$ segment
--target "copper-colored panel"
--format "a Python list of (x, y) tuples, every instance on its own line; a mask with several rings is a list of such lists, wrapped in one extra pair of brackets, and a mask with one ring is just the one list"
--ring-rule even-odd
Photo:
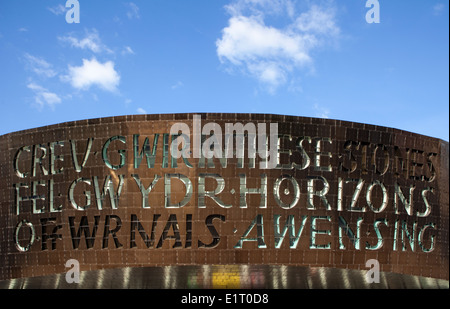
[[(105, 279), (119, 274), (128, 277), (127, 287), (164, 287), (165, 283), (179, 287), (243, 287), (247, 288), (306, 287), (367, 287), (363, 277), (371, 267), (365, 265), (370, 259), (378, 261), (385, 287), (442, 287), (449, 279), (449, 241), (448, 142), (395, 129), (335, 120), (277, 115), (212, 113), (122, 116), (64, 123), (0, 136), (0, 280), (3, 287), (51, 287), (50, 280), (58, 279), (59, 287), (65, 287), (66, 262), (71, 259), (78, 261), (86, 287), (119, 287)], [(177, 123), (186, 124), (190, 145), (182, 158), (172, 158), (170, 129)], [(201, 146), (214, 139), (205, 128), (217, 124), (214, 137), (222, 147), (223, 159), (194, 157), (202, 152)], [(231, 133), (233, 147), (229, 158), (225, 157), (227, 128), (239, 129), (239, 125), (246, 129), (243, 160), (237, 159), (238, 138)], [(269, 150), (275, 138), (278, 155), (272, 157), (277, 165), (264, 169), (264, 146)], [(248, 145), (252, 126), (258, 134), (266, 133), (268, 139), (255, 135), (255, 158), (250, 158)], [(147, 273), (160, 279), (156, 282), (142, 281)], [(270, 124), (276, 125), (278, 136), (270, 136)], [(261, 124), (266, 124), (266, 132), (261, 132)], [(343, 275), (348, 281), (337, 280)]]

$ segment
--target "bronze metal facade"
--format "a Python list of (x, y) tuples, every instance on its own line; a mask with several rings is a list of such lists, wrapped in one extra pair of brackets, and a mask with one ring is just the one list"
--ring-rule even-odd
[[(375, 259), (384, 275), (441, 279), (449, 283), (449, 243), (448, 142), (391, 128), (335, 120), (263, 114), (165, 114), (111, 117), (65, 123), (3, 135), (0, 139), (0, 281), (34, 280), (34, 286), (39, 286), (39, 278), (57, 278), (68, 271), (66, 261), (73, 259), (79, 262), (81, 271), (95, 277), (101, 271), (124, 274), (126, 269), (158, 272), (162, 269), (178, 270), (181, 277), (185, 266), (195, 270), (207, 265), (215, 269), (246, 266), (270, 274), (297, 267), (312, 278), (321, 269), (330, 273), (346, 270), (357, 282), (368, 269), (367, 262)], [(196, 146), (228, 138), (234, 141), (231, 157), (213, 158), (195, 157)], [(171, 144), (178, 136), (169, 133), (176, 123), (185, 124), (190, 133), (181, 149), (182, 155), (177, 159), (171, 155)], [(257, 124), (266, 124), (267, 134), (271, 124), (277, 125), (277, 137), (261, 135), (263, 127)], [(259, 150), (274, 146), (278, 149), (276, 158), (265, 158)], [(251, 158), (251, 129), (253, 124), (257, 131), (254, 141), (255, 157)], [(242, 133), (245, 157), (239, 160), (236, 155)], [(275, 165), (267, 168), (269, 159), (275, 159)], [(165, 287), (155, 283), (140, 286)], [(309, 287), (300, 283), (288, 287)], [(236, 129), (226, 136), (227, 128)], [(212, 278), (205, 287), (213, 287)]]

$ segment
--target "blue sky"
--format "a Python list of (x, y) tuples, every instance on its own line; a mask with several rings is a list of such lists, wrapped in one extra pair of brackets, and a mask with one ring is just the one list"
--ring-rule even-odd
[(0, 0), (0, 134), (62, 122), (91, 118), (144, 113), (218, 112), (243, 113), (269, 113), (348, 120), (392, 127), (449, 140), (449, 0), (380, 0), (380, 23), (366, 23), (366, 0), (194, 0), (136, 0), (130, 1), (80, 0), (80, 23), (66, 23), (66, 0)]

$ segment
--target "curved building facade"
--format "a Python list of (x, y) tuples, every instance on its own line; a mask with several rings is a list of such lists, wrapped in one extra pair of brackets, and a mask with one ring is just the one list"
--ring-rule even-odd
[(0, 136), (0, 287), (21, 288), (45, 287), (156, 288), (277, 288), (448, 287), (449, 273), (449, 161), (449, 142), (391, 128), (335, 120), (264, 114), (163, 114), (113, 117), (70, 122)]

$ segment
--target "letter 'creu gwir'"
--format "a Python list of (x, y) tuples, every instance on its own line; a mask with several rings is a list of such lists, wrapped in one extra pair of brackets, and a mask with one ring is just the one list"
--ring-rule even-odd
[[(90, 287), (111, 288), (143, 287), (164, 288), (214, 287), (267, 288), (306, 288), (323, 287), (370, 288), (373, 283), (383, 287), (448, 287), (449, 273), (449, 144), (445, 141), (391, 128), (336, 120), (265, 114), (162, 114), (112, 117), (71, 122), (7, 134), (0, 137), (0, 287)], [(366, 280), (367, 265), (376, 265), (377, 277), (377, 283)], [(64, 280), (66, 273), (75, 269), (81, 273), (74, 283)], [(122, 280), (107, 280), (118, 275)]]

